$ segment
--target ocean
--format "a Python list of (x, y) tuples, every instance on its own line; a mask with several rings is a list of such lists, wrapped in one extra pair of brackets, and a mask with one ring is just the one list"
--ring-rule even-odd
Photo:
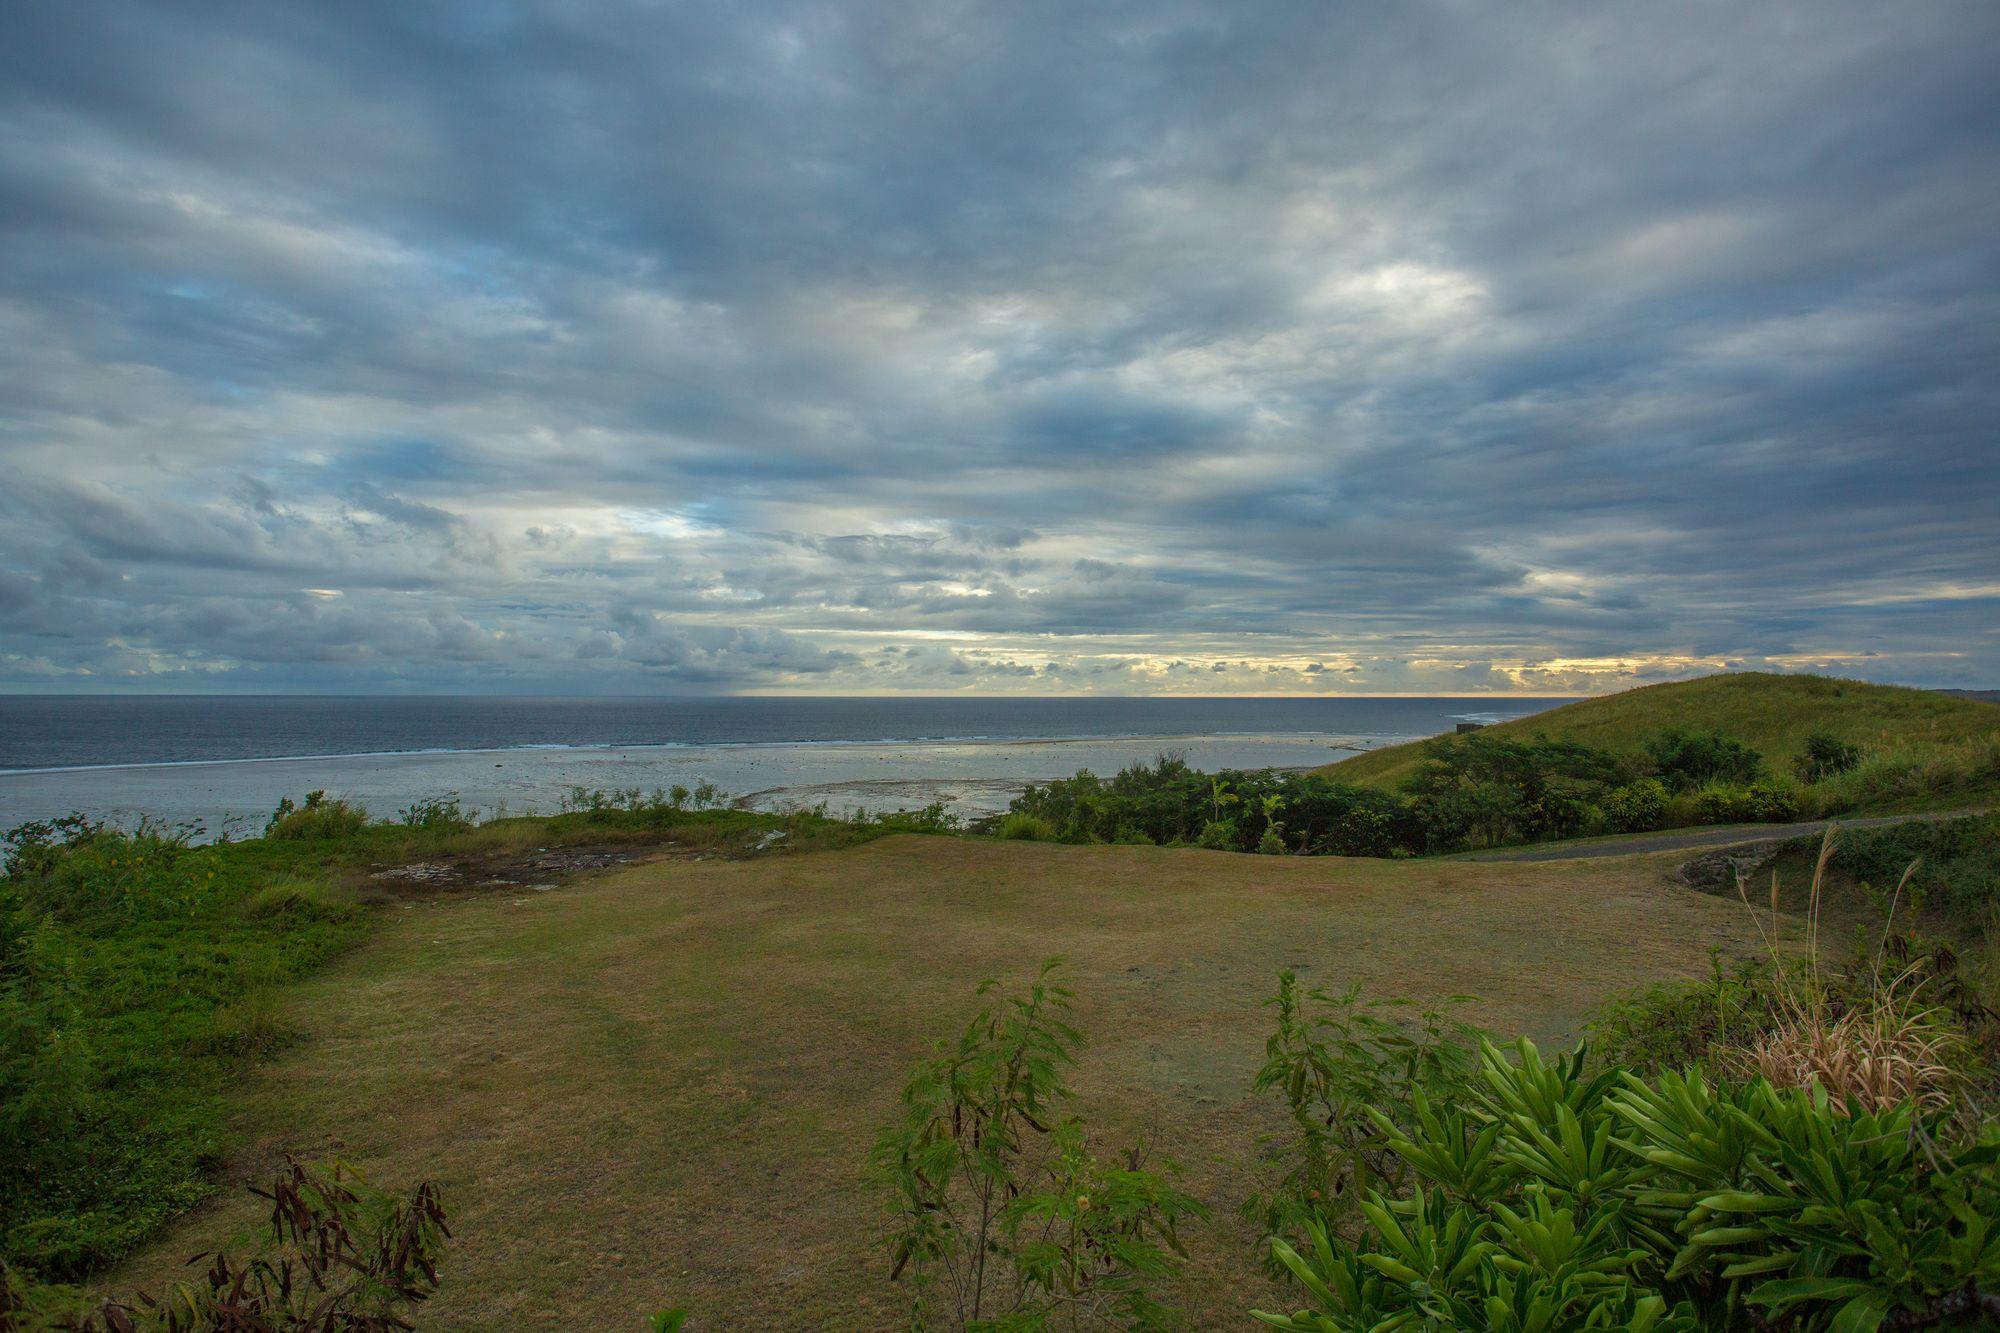
[(381, 817), (424, 797), (453, 795), (484, 812), (551, 812), (572, 787), (649, 789), (708, 780), (745, 805), (771, 809), (823, 803), (835, 811), (911, 808), (939, 799), (967, 816), (1002, 809), (1021, 786), (1089, 768), (1102, 774), (1173, 751), (1200, 768), (1309, 767), (1373, 747), (1450, 730), (1460, 721), (1495, 722), (1556, 706), (1567, 700), (1468, 698), (1166, 698), (766, 697), (568, 699), (482, 697), (0, 696), (0, 828), (75, 811), (126, 822), (143, 815), (202, 826), (207, 836), (253, 830), (281, 797), (319, 789), (360, 801)]

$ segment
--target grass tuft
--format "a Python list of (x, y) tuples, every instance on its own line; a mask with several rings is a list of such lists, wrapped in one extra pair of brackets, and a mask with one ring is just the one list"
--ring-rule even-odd
[(1926, 997), (1921, 962), (1885, 977), (1882, 962), (1917, 862), (1905, 870), (1885, 909), (1882, 937), (1861, 974), (1861, 988), (1830, 986), (1822, 960), (1820, 926), (1829, 868), (1835, 857), (1840, 831), (1835, 825), (1823, 835), (1808, 894), (1803, 954), (1787, 955), (1779, 937), (1779, 879), (1773, 874), (1767, 918), (1751, 902), (1744, 880), (1738, 876), (1738, 895), (1761, 933), (1772, 961), (1773, 1014), (1769, 1029), (1743, 1043), (1721, 1045), (1716, 1052), (1723, 1069), (1741, 1078), (1763, 1077), (1779, 1088), (1821, 1087), (1837, 1103), (1877, 1113), (1908, 1100), (1930, 1112), (1958, 1105), (1971, 1083), (1972, 1044), (1941, 1006)]

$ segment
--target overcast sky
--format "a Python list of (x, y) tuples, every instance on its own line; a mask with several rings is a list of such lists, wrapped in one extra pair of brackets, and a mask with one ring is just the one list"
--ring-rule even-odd
[(141, 3), (15, 0), (0, 71), (0, 688), (377, 691), (1586, 692), (1735, 665), (1943, 685), (2000, 686), (2000, 4), (1968, 3), (1470, 4), (1051, 4)]

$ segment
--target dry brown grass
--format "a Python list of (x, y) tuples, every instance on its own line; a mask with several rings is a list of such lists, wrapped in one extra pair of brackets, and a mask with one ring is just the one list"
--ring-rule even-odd
[[(1967, 1087), (1968, 1039), (1937, 1006), (1924, 1002), (1915, 968), (1888, 977), (1881, 971), (1882, 948), (1877, 948), (1868, 988), (1860, 995), (1833, 995), (1822, 972), (1819, 930), (1828, 869), (1840, 833), (1837, 827), (1827, 828), (1814, 868), (1806, 908), (1804, 953), (1788, 954), (1781, 941), (1778, 876), (1773, 874), (1767, 918), (1760, 917), (1739, 877), (1738, 895), (1756, 923), (1772, 956), (1778, 1014), (1775, 1028), (1750, 1043), (1719, 1052), (1723, 1066), (1741, 1077), (1763, 1077), (1779, 1088), (1823, 1088), (1836, 1103), (1853, 1102), (1873, 1112), (1908, 1100), (1933, 1111), (1958, 1105)], [(1916, 864), (1911, 863), (1895, 890), (1883, 928), (1885, 943)]]
[[(1044, 955), (1065, 953), (1088, 1044), (1075, 1080), (1085, 1114), (1114, 1141), (1145, 1133), (1217, 1216), (1189, 1238), (1194, 1260), (1176, 1295), (1200, 1327), (1234, 1326), (1267, 1289), (1236, 1203), (1266, 1178), (1258, 1138), (1282, 1123), (1275, 1106), (1248, 1093), (1268, 1028), (1275, 971), (1289, 965), (1317, 985), (1360, 981), (1375, 995), (1430, 999), (1461, 992), (1484, 997), (1472, 1018), (1546, 1041), (1569, 1037), (1603, 994), (1651, 979), (1703, 971), (1709, 946), (1754, 950), (1758, 937), (1735, 905), (1666, 885), (1674, 856), (1540, 864), (1352, 861), (1132, 847), (1072, 847), (901, 836), (834, 853), (638, 865), (545, 893), (460, 896), (401, 906), (376, 941), (310, 982), (290, 1008), (303, 1037), (242, 1088), (232, 1182), (264, 1177), (283, 1151), (343, 1154), (384, 1185), (435, 1176), (445, 1188), (455, 1239), (425, 1329), (626, 1328), (669, 1300), (694, 1307), (699, 1329), (885, 1328), (899, 1307), (879, 1248), (887, 1202), (865, 1179), (866, 1153), (913, 1061), (972, 1012), (980, 978), (1025, 979)], [(256, 1202), (233, 1192), (179, 1226), (113, 1281), (157, 1287), (192, 1252), (257, 1234)]]
[(1966, 1040), (1934, 1009), (1892, 994), (1831, 1018), (1824, 1005), (1787, 1012), (1776, 1031), (1730, 1054), (1734, 1073), (1765, 1078), (1776, 1086), (1802, 1088), (1818, 1085), (1837, 1101), (1851, 1099), (1868, 1110), (1879, 1110), (1908, 1100), (1933, 1111), (1955, 1106), (1965, 1088)]

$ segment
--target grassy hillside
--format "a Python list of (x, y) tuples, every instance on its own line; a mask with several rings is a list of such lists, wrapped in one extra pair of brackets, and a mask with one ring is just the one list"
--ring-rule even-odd
[[(1215, 1218), (1184, 1233), (1193, 1261), (1176, 1297), (1197, 1327), (1241, 1327), (1248, 1304), (1284, 1300), (1259, 1272), (1254, 1231), (1234, 1209), (1265, 1178), (1258, 1137), (1283, 1121), (1277, 1101), (1249, 1092), (1270, 1028), (1274, 972), (1291, 965), (1312, 983), (1429, 1000), (1460, 991), (1483, 997), (1470, 1017), (1548, 1038), (1572, 1033), (1605, 993), (1661, 976), (1704, 972), (1709, 947), (1753, 948), (1754, 933), (1740, 904), (1663, 888), (1658, 858), (1529, 865), (1259, 857), (1185, 849), (1030, 844), (903, 836), (836, 852), (638, 865), (545, 892), (491, 892), (416, 899), (386, 920), (374, 941), (297, 988), (286, 1011), (300, 1039), (240, 1086), (235, 1117), (246, 1144), (225, 1169), (235, 1182), (263, 1179), (279, 1152), (338, 1153), (384, 1183), (435, 1175), (444, 1187), (454, 1234), (441, 1293), (419, 1313), (425, 1329), (634, 1328), (646, 1310), (683, 1302), (699, 1312), (691, 1327), (891, 1327), (900, 1293), (886, 1282), (886, 1202), (865, 1177), (870, 1140), (893, 1117), (907, 1068), (972, 1012), (980, 978), (1021, 982), (1046, 954), (1065, 953), (1088, 1043), (1075, 1079), (1086, 1115), (1117, 1138), (1146, 1132)], [(257, 1233), (269, 1209), (233, 1188), (112, 1279), (122, 1289), (179, 1275), (189, 1253)]]
[[(1784, 772), (1808, 735), (1820, 730), (1875, 752), (1909, 752), (1990, 743), (2000, 736), (2000, 706), (1936, 692), (1811, 675), (1732, 673), (1640, 688), (1574, 704), (1490, 728), (1491, 733), (1525, 738), (1538, 734), (1622, 753), (1636, 752), (1645, 736), (1673, 727), (1718, 731), (1757, 748), (1776, 771)], [(1330, 765), (1320, 771), (1345, 782), (1393, 788), (1412, 772), (1421, 757), (1421, 742), (1378, 750)]]

